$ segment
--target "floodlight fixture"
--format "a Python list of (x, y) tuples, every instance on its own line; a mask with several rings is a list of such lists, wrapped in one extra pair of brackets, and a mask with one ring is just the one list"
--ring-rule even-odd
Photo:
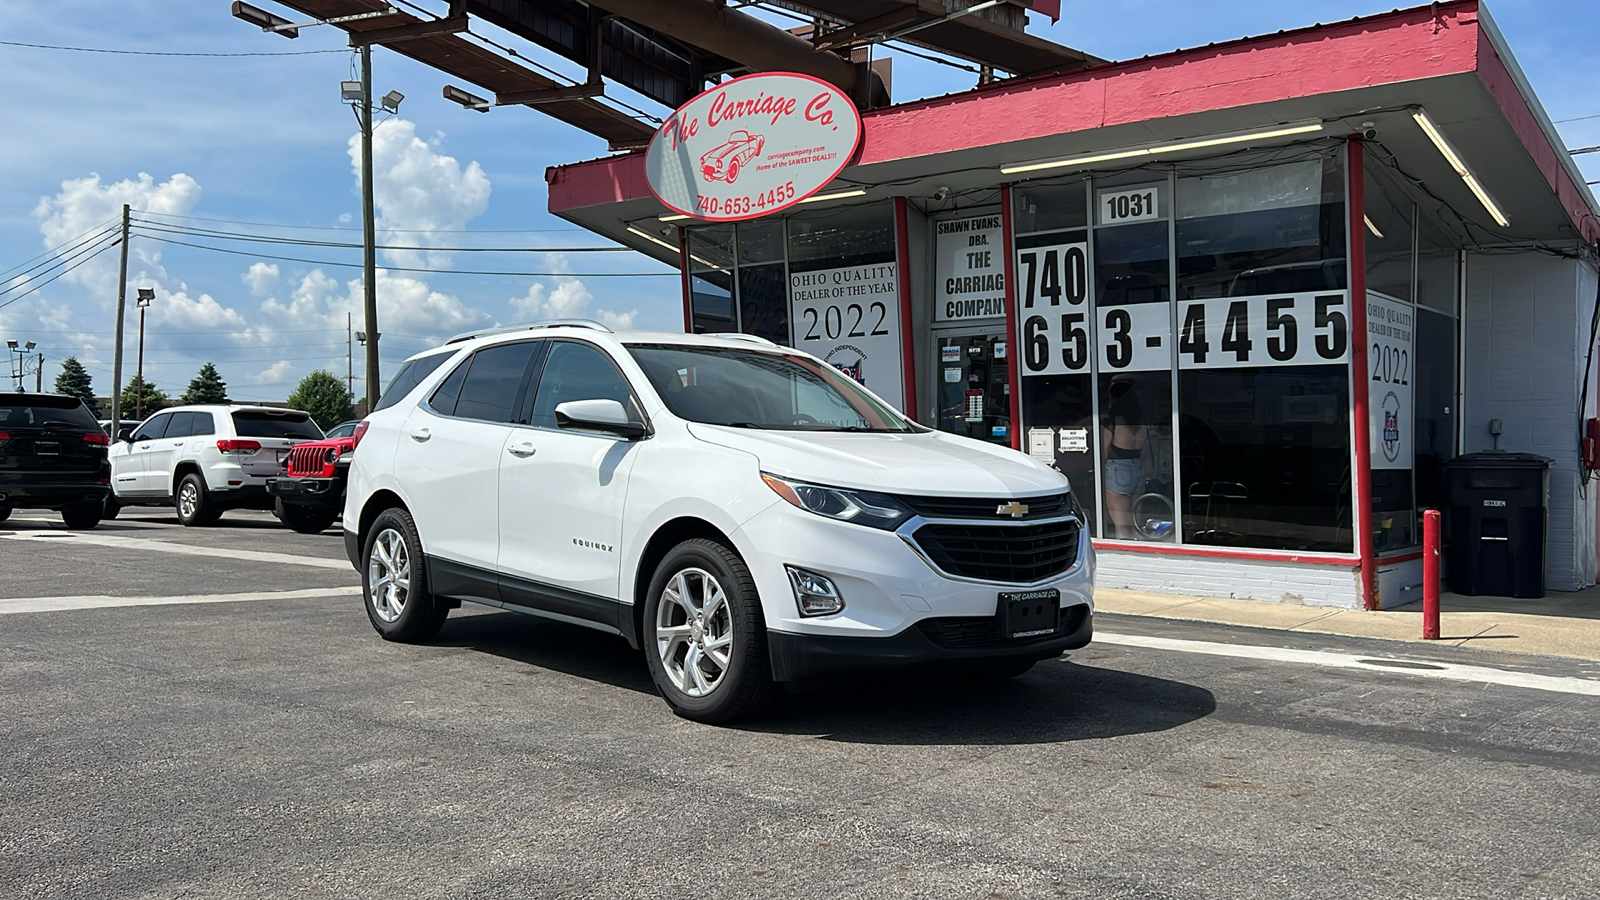
[(363, 98), (362, 81), (341, 81), (341, 100), (349, 102), (360, 102)]
[(363, 331), (356, 331), (355, 336), (356, 340), (364, 345), (367, 339), (367, 334)]
[(481, 112), (486, 112), (493, 104), (488, 100), (451, 85), (446, 85), (443, 89), (443, 98), (455, 102), (468, 109), (472, 109)]
[(18, 341), (15, 339), (7, 339), (6, 343), (8, 350), (16, 351), (18, 347)]
[(35, 341), (30, 340), (25, 343), (24, 351), (31, 351), (37, 346)]
[(231, 8), (231, 13), (234, 17), (247, 22), (269, 32), (274, 32), (289, 38), (298, 38), (299, 30), (289, 20), (243, 2), (233, 2)]
[(403, 94), (396, 90), (391, 90), (381, 98), (380, 103), (383, 109), (392, 114), (397, 114), (399, 106), (404, 98)]
[(148, 288), (139, 288), (137, 294), (137, 305), (142, 308), (150, 306), (155, 297), (155, 293), (154, 289)]

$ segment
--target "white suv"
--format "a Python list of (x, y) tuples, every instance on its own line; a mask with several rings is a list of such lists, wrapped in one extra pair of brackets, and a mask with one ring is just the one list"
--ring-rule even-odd
[(288, 450), (301, 441), (322, 439), (322, 432), (306, 412), (256, 406), (192, 405), (163, 410), (136, 427), (125, 427), (110, 450), (113, 496), (107, 502), (107, 517), (114, 517), (121, 507), (136, 505), (175, 505), (180, 522), (187, 526), (212, 524), (228, 509), (273, 509), (273, 499), (266, 491), (267, 480), (280, 474)]
[(408, 362), (378, 409), (360, 427), (343, 516), (347, 554), (362, 575), (368, 615), (379, 635), (394, 641), (426, 641), (462, 599), (618, 633), (644, 653), (654, 681), (675, 712), (700, 721), (724, 721), (758, 710), (783, 682), (922, 663), (952, 663), (982, 677), (1009, 677), (1091, 639), (1093, 554), (1080, 511), (1062, 474), (1020, 453), (917, 426), (821, 359), (753, 337), (610, 332), (597, 324), (567, 322), (466, 336)]

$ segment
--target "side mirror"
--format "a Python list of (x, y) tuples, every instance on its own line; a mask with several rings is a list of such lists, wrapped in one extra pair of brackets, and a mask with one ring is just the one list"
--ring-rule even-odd
[(622, 403), (607, 398), (586, 400), (567, 401), (556, 405), (555, 414), (558, 427), (567, 429), (599, 431), (633, 440), (644, 437), (648, 432), (644, 424), (633, 420)]
[(130, 442), (133, 434), (133, 428), (130, 426), (124, 426), (117, 431), (117, 440), (120, 442)]

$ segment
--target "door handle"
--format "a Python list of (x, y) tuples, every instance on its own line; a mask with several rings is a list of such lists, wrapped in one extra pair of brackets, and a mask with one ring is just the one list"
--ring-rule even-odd
[(414, 441), (421, 442), (427, 442), (431, 437), (431, 430), (425, 427), (410, 432), (409, 435)]
[(530, 442), (523, 442), (518, 444), (508, 447), (508, 452), (520, 458), (525, 458), (533, 455), (537, 452), (537, 448)]

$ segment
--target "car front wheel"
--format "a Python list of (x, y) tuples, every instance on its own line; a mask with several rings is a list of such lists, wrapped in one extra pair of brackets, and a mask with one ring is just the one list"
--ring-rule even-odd
[(318, 534), (330, 527), (339, 514), (335, 510), (284, 503), (278, 500), (274, 511), (279, 519), (294, 531), (303, 534)]
[(745, 563), (736, 553), (714, 540), (696, 539), (679, 544), (668, 553), (655, 572), (645, 601), (644, 624), (647, 663), (655, 684), (677, 715), (707, 723), (725, 722), (756, 713), (771, 701), (776, 692), (767, 656), (766, 629), (754, 581)]
[(386, 510), (376, 518), (365, 541), (362, 566), (364, 599), (369, 619), (377, 632), (386, 640), (409, 643), (426, 642), (442, 627), (450, 608), (436, 602), (428, 589), (426, 566), (414, 520), (406, 510), (397, 507)]

